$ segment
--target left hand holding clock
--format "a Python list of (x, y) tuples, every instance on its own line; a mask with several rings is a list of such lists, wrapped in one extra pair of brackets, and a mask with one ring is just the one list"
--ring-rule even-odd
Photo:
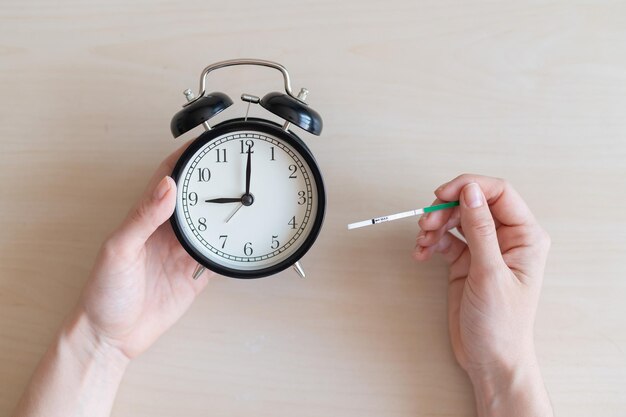
[(210, 273), (203, 274), (197, 281), (191, 278), (196, 263), (180, 245), (167, 221), (174, 211), (176, 196), (176, 183), (167, 175), (171, 172), (185, 145), (167, 158), (156, 171), (145, 193), (120, 226), (103, 244), (88, 282), (83, 291), (77, 313), (84, 315), (91, 332), (119, 350), (130, 359), (143, 352), (163, 333), (182, 316), (200, 291), (206, 286)]
[(167, 221), (174, 211), (176, 196), (176, 183), (168, 176), (186, 145), (168, 157), (156, 171), (145, 193), (123, 222), (104, 243), (76, 308), (63, 325), (35, 371), (14, 413), (14, 417), (52, 416), (77, 416), (104, 417), (109, 416), (118, 386), (130, 360), (149, 348), (159, 336), (183, 315), (197, 295), (206, 285), (210, 274), (206, 273), (194, 281), (191, 276), (196, 264), (180, 245)]

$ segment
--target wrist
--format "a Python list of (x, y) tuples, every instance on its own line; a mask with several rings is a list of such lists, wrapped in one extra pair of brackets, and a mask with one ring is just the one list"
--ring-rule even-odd
[(59, 336), (59, 344), (63, 346), (72, 353), (81, 366), (86, 367), (99, 366), (103, 366), (109, 369), (112, 374), (123, 374), (130, 361), (128, 357), (116, 347), (109, 343), (105, 337), (97, 333), (90, 324), (85, 314), (80, 309), (73, 312), (68, 318), (61, 329)]
[(86, 317), (78, 311), (68, 317), (35, 371), (14, 415), (19, 416), (79, 416), (102, 417), (109, 416), (117, 390), (129, 361), (123, 353), (93, 332)]
[(545, 388), (536, 356), (533, 352), (513, 364), (504, 364), (496, 365), (486, 368), (467, 370), (474, 389), (475, 396), (479, 417), (498, 416), (530, 416), (545, 417), (552, 416), (552, 408)]

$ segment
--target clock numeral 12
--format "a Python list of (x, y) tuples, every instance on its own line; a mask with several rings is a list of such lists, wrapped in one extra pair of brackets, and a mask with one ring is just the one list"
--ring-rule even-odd
[(292, 226), (292, 229), (296, 229), (297, 228), (297, 224), (295, 220), (295, 216), (293, 216), (291, 220), (288, 223), (288, 225)]
[(209, 181), (211, 177), (211, 173), (209, 169), (210, 168), (198, 168), (198, 182), (207, 182)]
[(248, 152), (253, 153), (255, 152), (252, 149), (254, 145), (254, 141), (252, 140), (245, 140), (245, 145), (247, 148), (247, 150), (244, 149), (244, 140), (240, 140), (241, 149), (240, 153), (243, 154)]
[(220, 163), (227, 162), (226, 153), (226, 149), (216, 149), (216, 163)]

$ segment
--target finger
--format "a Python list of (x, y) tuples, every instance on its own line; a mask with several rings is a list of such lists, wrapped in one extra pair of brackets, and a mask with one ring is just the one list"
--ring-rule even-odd
[(172, 178), (165, 176), (151, 192), (147, 192), (129, 213), (127, 217), (119, 228), (111, 237), (118, 249), (132, 252), (140, 250), (148, 239), (156, 230), (161, 225), (172, 215), (175, 206), (176, 192), (176, 185)]
[(435, 254), (439, 253), (448, 264), (453, 264), (458, 259), (465, 248), (467, 247), (466, 244), (448, 232), (446, 232), (441, 237), (436, 244), (426, 247), (418, 245), (414, 251), (414, 258), (419, 261), (425, 261), (431, 258)]
[(498, 237), (501, 250), (503, 254), (503, 258), (509, 267), (517, 271), (524, 271), (525, 275), (539, 276), (543, 275), (542, 273), (528, 274), (528, 271), (534, 271), (538, 268), (543, 269), (549, 247), (550, 236), (538, 225), (530, 227), (522, 226), (502, 228), (498, 230)]
[(514, 190), (510, 184), (501, 179), (471, 174), (464, 174), (438, 188), (435, 192), (436, 196), (441, 199), (447, 201), (454, 201), (460, 198), (461, 190), (468, 184), (474, 182), (478, 184), (482, 190), (489, 205), (494, 219), (508, 226), (521, 225), (534, 222), (534, 218), (529, 208), (519, 194)]
[(463, 187), (460, 197), (460, 203), (461, 223), (472, 259), (472, 265), (484, 271), (489, 271), (502, 266), (504, 262), (501, 253), (499, 245), (494, 221), (485, 197), (480, 187), (477, 183), (470, 183)]
[[(435, 230), (445, 225), (448, 220), (452, 214), (453, 210), (440, 210), (433, 212), (424, 214), (420, 217), (419, 221), (419, 225), (422, 230)], [(444, 203), (445, 202), (439, 199), (435, 199), (431, 205), (435, 205)]]
[(457, 210), (448, 220), (446, 224), (436, 230), (426, 231), (424, 233), (421, 237), (418, 234), (418, 239), (416, 243), (418, 243), (422, 246), (430, 246), (436, 244), (446, 232), (460, 225), (460, 212)]

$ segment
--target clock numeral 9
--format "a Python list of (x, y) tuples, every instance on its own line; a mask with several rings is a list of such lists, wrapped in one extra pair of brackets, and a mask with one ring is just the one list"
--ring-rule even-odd
[(224, 249), (227, 239), (228, 235), (220, 235), (219, 237), (220, 241), (222, 238), (223, 240), (221, 248)]
[(298, 224), (296, 222), (295, 216), (293, 216), (291, 220), (288, 223), (288, 225), (292, 226), (292, 229), (296, 229)]
[(297, 166), (292, 164), (293, 165), (289, 165), (289, 169), (291, 173), (289, 177), (290, 179), (294, 179), (297, 178), (296, 174), (297, 170)]
[(198, 230), (201, 231), (205, 231), (207, 230), (206, 219), (207, 218), (201, 217), (198, 220)]
[[(240, 140), (241, 150), (241, 154), (247, 153), (249, 151), (250, 153), (254, 153), (254, 151), (252, 149), (254, 145), (254, 141), (252, 140)], [(244, 146), (244, 141), (245, 143), (245, 149)]]
[(210, 168), (198, 168), (198, 182), (207, 182), (209, 181), (211, 177), (211, 173), (209, 169)]
[(298, 194), (299, 198), (298, 199), (298, 205), (302, 205), (306, 202), (306, 198), (305, 195), (306, 195), (305, 191), (299, 191)]
[(227, 162), (226, 153), (226, 149), (216, 149), (216, 163), (220, 163)]
[(272, 242), (271, 247), (272, 249), (276, 249), (278, 248), (280, 244), (278, 240), (277, 239), (278, 236), (276, 235), (272, 235)]
[(198, 199), (197, 193), (193, 192), (192, 192), (188, 194), (188, 200), (190, 201), (190, 205), (193, 206), (197, 205)]
[(244, 253), (246, 256), (250, 256), (253, 254), (253, 250), (251, 246), (252, 244), (251, 242), (247, 242), (244, 246), (244, 250), (243, 248)]

